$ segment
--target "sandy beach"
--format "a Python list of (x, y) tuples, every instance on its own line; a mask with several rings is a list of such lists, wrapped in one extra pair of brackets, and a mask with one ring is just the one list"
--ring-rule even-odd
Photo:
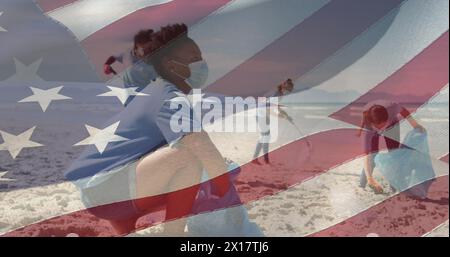
[[(246, 205), (250, 219), (257, 224), (266, 236), (306, 236), (331, 226), (364, 210), (392, 196), (395, 192), (389, 191), (387, 183), (383, 182), (384, 188), (388, 189), (385, 194), (375, 195), (372, 191), (358, 187), (358, 176), (362, 166), (362, 160), (356, 159), (275, 195), (265, 197), (259, 200)], [(78, 210), (83, 208), (76, 188), (70, 183), (62, 183), (38, 188), (21, 189), (0, 193), (0, 232), (4, 232), (60, 214)], [(45, 228), (41, 231), (29, 231), (29, 235), (44, 235), (51, 236), (52, 231), (59, 234), (58, 227), (65, 223), (73, 224), (67, 227), (67, 234), (86, 229), (91, 230), (94, 236), (96, 229), (106, 231), (109, 224), (105, 221), (99, 222), (93, 219), (91, 224), (79, 223), (75, 220), (66, 220)], [(213, 139), (223, 152), (227, 153), (225, 156), (242, 164), (251, 157), (251, 151), (248, 156), (242, 155), (236, 145), (228, 142), (237, 142), (232, 136), (212, 135)], [(128, 236), (149, 236), (156, 235), (162, 230), (162, 226), (158, 225), (135, 233)], [(448, 222), (426, 236), (448, 236)], [(247, 144), (239, 144), (239, 147), (253, 147), (253, 142), (249, 140)], [(256, 139), (258, 135), (250, 133), (245, 137)], [(426, 215), (440, 215), (437, 213), (429, 213)], [(378, 179), (382, 180), (381, 176), (377, 175)], [(406, 216), (409, 210), (404, 210)], [(420, 221), (418, 226), (420, 230)]]
[[(375, 175), (382, 183), (386, 193), (377, 195), (370, 190), (358, 187), (359, 177), (362, 167), (362, 159), (355, 159), (311, 178), (278, 193), (283, 176), (287, 176), (281, 168), (278, 178), (274, 177), (274, 181), (259, 184), (254, 181), (238, 181), (240, 188), (250, 188), (263, 194), (259, 200), (245, 204), (250, 220), (256, 223), (266, 236), (307, 236), (339, 223), (395, 195), (377, 171)], [(23, 172), (16, 181), (0, 181), (0, 233), (4, 233), (36, 222), (60, 215), (84, 209), (78, 190), (72, 183), (61, 181), (61, 175), (54, 176), (64, 163), (68, 163), (76, 156), (77, 152), (59, 154), (42, 161), (36, 169), (26, 158), (33, 155), (31, 150), (25, 152), (20, 163), (31, 172)], [(211, 138), (221, 152), (223, 156), (242, 166), (252, 160), (253, 153), (258, 137), (258, 133), (210, 133)], [(82, 233), (94, 236), (111, 231), (107, 221), (79, 217), (68, 220), (60, 220), (39, 230), (26, 231), (26, 235), (47, 236), (75, 233)], [(309, 122), (309, 127), (302, 132), (307, 134), (332, 128), (346, 127), (347, 125), (325, 118), (319, 107), (314, 113), (314, 108), (292, 109), (291, 113), (298, 124)], [(285, 121), (281, 121), (278, 140), (269, 146), (272, 151), (303, 136)], [(412, 218), (410, 227), (420, 235), (424, 217), (448, 217), (448, 191), (447, 194), (447, 204), (440, 210), (422, 210), (419, 216)], [(128, 236), (153, 236), (162, 231), (162, 225), (157, 225)], [(449, 230), (448, 221), (430, 232), (425, 236), (448, 236)], [(448, 164), (435, 160), (434, 167), (438, 175), (448, 174)], [(432, 156), (445, 151), (446, 145), (431, 145)], [(437, 141), (435, 137), (446, 138), (446, 134), (433, 129), (430, 124), (430, 137)], [(396, 215), (400, 217), (407, 217), (414, 206), (405, 206), (401, 213)], [(389, 212), (379, 213), (379, 219), (389, 216)], [(45, 172), (37, 172), (44, 167), (51, 167)], [(261, 170), (262, 174), (272, 167), (268, 166)], [(60, 135), (48, 135), (49, 137), (64, 138)], [(307, 153), (297, 153), (302, 159)], [(245, 189), (241, 193), (245, 198)], [(272, 189), (274, 193), (266, 193)], [(66, 231), (60, 231), (63, 226)], [(1, 167), (6, 169), (15, 167)], [(313, 115), (314, 119), (309, 118)]]

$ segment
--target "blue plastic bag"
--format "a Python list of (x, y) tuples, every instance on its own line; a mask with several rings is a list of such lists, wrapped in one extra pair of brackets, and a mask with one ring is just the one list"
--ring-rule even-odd
[(378, 153), (375, 157), (374, 162), (382, 174), (395, 189), (401, 192), (406, 191), (410, 194), (422, 198), (426, 198), (427, 196), (428, 190), (435, 177), (435, 173), (429, 155), (429, 150), (427, 138), (427, 134), (422, 132), (418, 129), (414, 129), (408, 133), (404, 140), (403, 144), (399, 149), (386, 153)]

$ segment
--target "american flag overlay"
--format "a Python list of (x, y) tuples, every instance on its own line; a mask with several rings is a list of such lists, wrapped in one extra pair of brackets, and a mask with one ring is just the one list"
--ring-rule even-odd
[[(177, 229), (190, 236), (307, 236), (312, 237), (421, 236), (448, 236), (449, 224), (449, 106), (449, 2), (444, 0), (12, 0), (1, 0), (0, 5), (0, 236), (84, 236), (155, 236), (169, 234)], [(226, 99), (259, 101), (266, 98), (277, 100), (276, 104), (262, 108), (232, 109), (211, 120), (211, 112), (194, 113), (200, 108), (220, 106)], [(270, 132), (259, 130), (213, 130), (258, 112), (265, 109), (273, 127)], [(171, 120), (179, 116), (193, 131), (178, 131)], [(195, 130), (206, 118), (209, 123), (204, 129)], [(246, 123), (260, 123), (259, 117)], [(271, 142), (261, 142), (269, 136)], [(194, 94), (200, 88), (201, 96)]]

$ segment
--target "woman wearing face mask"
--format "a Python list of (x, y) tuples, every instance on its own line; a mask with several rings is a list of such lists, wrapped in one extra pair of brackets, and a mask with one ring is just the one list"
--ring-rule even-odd
[(376, 193), (382, 193), (383, 191), (382, 186), (372, 177), (374, 166), (374, 157), (379, 150), (379, 139), (381, 134), (384, 133), (386, 145), (389, 151), (399, 148), (400, 144), (400, 129), (398, 125), (400, 116), (405, 117), (412, 127), (424, 132), (426, 131), (422, 126), (418, 124), (416, 120), (412, 118), (408, 110), (395, 103), (383, 100), (378, 100), (367, 104), (364, 108), (363, 115), (363, 119), (361, 127), (360, 136), (362, 135), (362, 131), (365, 130), (364, 137), (364, 148), (366, 155), (364, 162), (364, 169), (362, 172), (360, 179), (360, 186), (365, 187), (366, 183)]
[[(196, 43), (191, 39), (185, 36), (181, 36), (180, 38), (175, 39), (175, 41), (183, 42), (178, 44), (169, 45), (164, 48), (159, 50), (152, 56), (151, 61), (159, 75), (164, 79), (171, 82), (176, 85), (178, 89), (185, 93), (189, 93), (193, 89), (202, 87), (205, 83), (208, 77), (208, 67), (206, 62), (202, 58), (200, 50)], [(166, 34), (163, 32), (155, 34), (155, 39), (159, 41), (165, 41)], [(166, 33), (170, 33), (169, 28)]]
[[(142, 92), (147, 95), (133, 100), (124, 111), (112, 119), (108, 124), (118, 124), (115, 134), (122, 139), (109, 144), (101, 154), (93, 147), (87, 149), (65, 174), (72, 181), (80, 187), (84, 203), (89, 207), (102, 206), (89, 209), (99, 217), (109, 220), (119, 235), (128, 233), (134, 229), (138, 218), (155, 210), (156, 206), (163, 205), (166, 211), (166, 221), (174, 220), (165, 224), (164, 229), (168, 235), (183, 235), (187, 220), (178, 218), (190, 214), (198, 189), (203, 169), (207, 171), (210, 179), (215, 178), (214, 183), (215, 193), (220, 197), (229, 192), (229, 180), (227, 176), (217, 177), (228, 171), (223, 158), (206, 133), (202, 132), (180, 131), (173, 128), (173, 122), (184, 121), (191, 127), (199, 125), (192, 115), (192, 110), (184, 95), (193, 88), (200, 87), (206, 81), (208, 69), (197, 44), (187, 36), (187, 28), (183, 23), (164, 27), (152, 35), (152, 41), (157, 42), (158, 47), (149, 59), (160, 77), (154, 82), (154, 86), (144, 88)], [(167, 194), (166, 193), (188, 188), (182, 195)], [(104, 204), (120, 202), (110, 206)], [(122, 201), (125, 199), (132, 199), (132, 201)]]
[(108, 75), (111, 74), (117, 74), (112, 66), (116, 61), (124, 65), (125, 69), (122, 78), (125, 87), (138, 87), (140, 90), (156, 79), (157, 75), (153, 67), (148, 60), (149, 55), (156, 45), (152, 40), (153, 30), (140, 30), (134, 37), (134, 44), (133, 48), (122, 54), (115, 56), (110, 56), (104, 64), (104, 73)]

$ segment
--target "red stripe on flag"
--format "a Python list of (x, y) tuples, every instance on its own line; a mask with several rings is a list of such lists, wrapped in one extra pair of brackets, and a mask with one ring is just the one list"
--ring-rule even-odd
[[(449, 33), (447, 31), (412, 60), (381, 83), (359, 98), (342, 109), (332, 114), (330, 117), (355, 125), (361, 125), (362, 111), (360, 107), (375, 100), (381, 99), (399, 103), (411, 111), (414, 111), (429, 100), (433, 96), (441, 90), (449, 82)], [(360, 115), (354, 115), (355, 113)]]
[(343, 47), (400, 4), (403, 0), (384, 1), (348, 0), (346, 1), (333, 1), (323, 7), (293, 29), (248, 60), (241, 64), (232, 71), (209, 87), (207, 91), (229, 95), (250, 96), (263, 95), (287, 78), (298, 78), (312, 69)]
[(445, 162), (448, 163), (449, 163), (449, 153), (447, 153), (447, 154), (441, 157), (440, 160)]
[[(354, 159), (365, 154), (364, 150), (361, 146), (364, 135), (361, 137), (357, 136), (359, 129), (336, 129), (315, 134), (291, 143), (271, 152), (270, 156), (272, 164), (260, 166), (250, 163), (243, 165), (235, 184), (236, 189), (243, 204), (283, 191), (308, 179), (312, 178), (346, 162)], [(76, 233), (82, 236), (110, 236), (115, 235), (110, 227), (102, 220), (96, 217), (87, 210), (78, 211), (42, 221), (8, 233), (4, 236), (28, 236), (32, 235), (47, 236), (64, 236), (70, 233)], [(167, 198), (177, 199), (176, 203), (186, 201), (199, 186), (192, 187), (156, 196), (146, 197), (140, 201), (159, 203), (151, 212), (152, 223), (141, 223), (140, 228), (149, 227), (165, 221), (164, 209), (167, 203)], [(131, 201), (125, 201), (92, 208), (89, 210), (97, 214), (103, 211), (112, 211), (116, 212), (122, 208), (129, 208)], [(304, 153), (307, 148), (307, 139), (312, 146), (313, 150), (309, 158), (300, 158), (299, 153)], [(194, 214), (190, 212), (178, 213), (178, 218)], [(213, 181), (221, 181), (226, 175), (213, 179)], [(386, 149), (383, 139), (379, 150)], [(220, 206), (220, 209), (238, 204), (231, 202), (229, 206)], [(339, 152), (334, 146), (339, 145)]]
[[(134, 35), (141, 29), (152, 29), (157, 30), (162, 26), (169, 24), (180, 23), (184, 23), (189, 26), (196, 23), (216, 10), (232, 0), (198, 0), (194, 1), (188, 0), (175, 0), (164, 4), (150, 7), (139, 10), (115, 22), (104, 28), (82, 41), (82, 45), (86, 51), (98, 74), (101, 74), (104, 80), (108, 80), (107, 76), (103, 74), (103, 64), (109, 56), (121, 54), (132, 47)], [(118, 72), (122, 71), (126, 67), (116, 68)]]
[(427, 199), (415, 199), (411, 197), (405, 192), (401, 193), (346, 220), (336, 225), (311, 235), (315, 237), (332, 236), (366, 236), (370, 234), (381, 236), (422, 236), (444, 222), (449, 219), (449, 176), (444, 176), (435, 179), (429, 190)]
[(36, 2), (44, 12), (48, 12), (52, 11), (56, 9), (64, 6), (78, 1), (79, 0), (36, 0)]

